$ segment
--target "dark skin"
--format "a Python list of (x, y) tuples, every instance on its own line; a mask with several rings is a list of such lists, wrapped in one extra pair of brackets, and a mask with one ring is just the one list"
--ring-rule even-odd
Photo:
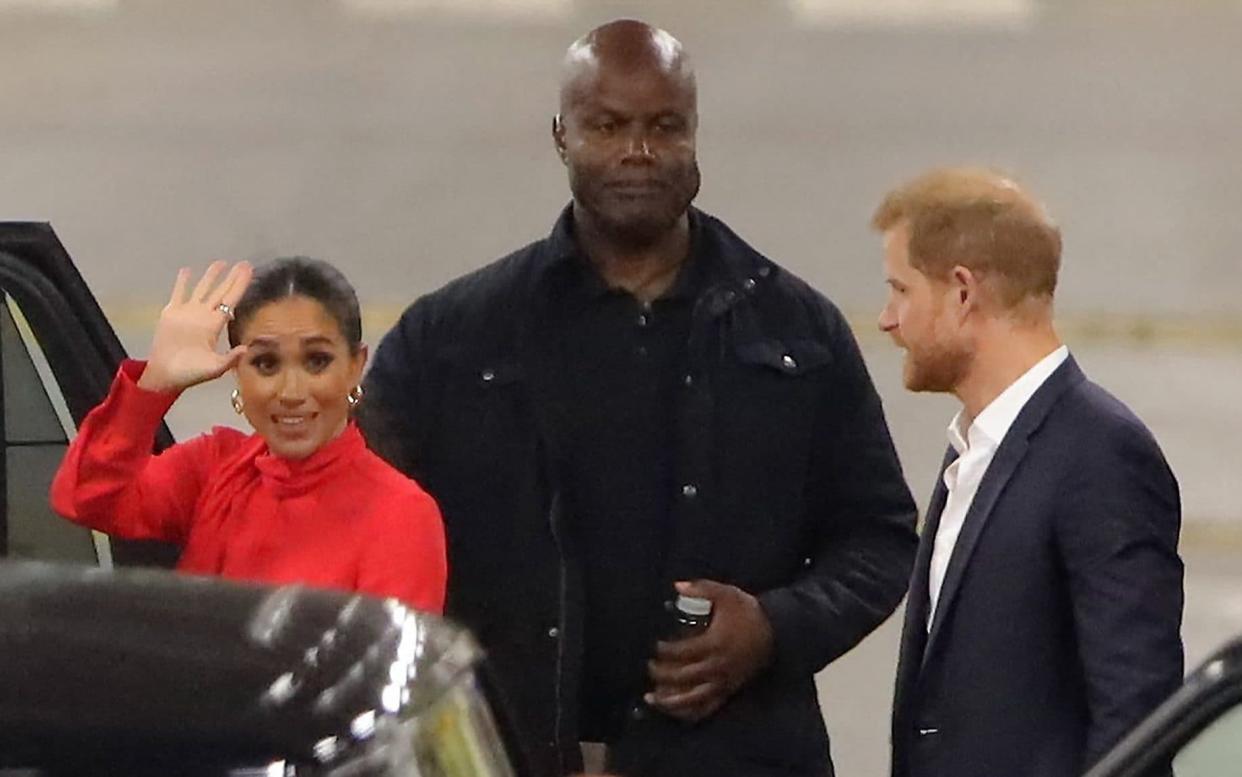
[(712, 715), (734, 694), (770, 663), (773, 647), (773, 634), (766, 615), (756, 597), (734, 586), (708, 580), (695, 580), (675, 584), (679, 593), (711, 600), (714, 604), (711, 625), (703, 635), (673, 642), (657, 642), (656, 657), (647, 664), (654, 688), (645, 698), (647, 703), (673, 717), (689, 722), (699, 721)]
[(638, 22), (620, 21), (596, 29), (570, 47), (565, 59), (560, 92), (560, 109), (553, 126), (554, 143), (568, 171), (574, 202), (575, 235), (581, 249), (611, 286), (623, 288), (644, 302), (655, 299), (670, 288), (689, 252), (689, 227), (686, 212), (700, 185), (695, 150), (697, 100), (693, 73), (674, 38)]
[[(554, 143), (568, 171), (573, 198), (575, 236), (580, 248), (610, 286), (623, 289), (643, 302), (654, 300), (670, 289), (689, 253), (688, 208), (700, 185), (694, 144), (698, 120), (694, 74), (678, 42), (668, 34), (637, 21), (617, 21), (594, 30), (568, 49), (561, 86), (561, 110), (553, 124)], [(652, 687), (646, 702), (674, 718), (693, 723), (714, 714), (731, 696), (769, 665), (773, 650), (772, 628), (756, 597), (734, 586), (708, 580), (677, 582), (679, 592), (713, 601), (713, 619), (706, 633), (677, 642), (660, 642), (648, 666)]]

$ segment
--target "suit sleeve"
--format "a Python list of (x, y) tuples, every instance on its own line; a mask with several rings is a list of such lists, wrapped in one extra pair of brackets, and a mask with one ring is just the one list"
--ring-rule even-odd
[(1057, 527), (1060, 550), (1067, 572), (1089, 713), (1087, 760), (1089, 766), (1180, 685), (1183, 673), (1183, 650), (1180, 633), (1183, 604), (1183, 566), (1177, 550), (1180, 521), (1178, 486), (1155, 442), (1144, 428), (1126, 424), (1095, 431), (1095, 443), (1079, 458), (1061, 501)]
[(393, 505), (381, 529), (382, 535), (368, 537), (358, 583), (358, 591), (382, 597), (395, 597), (416, 610), (438, 614), (443, 612), (447, 579), (446, 544), (440, 511), (432, 498), (416, 488), (415, 493)]
[(130, 360), (121, 365), (107, 398), (86, 416), (54, 477), (50, 496), (53, 510), (68, 520), (93, 529), (129, 539), (151, 539), (180, 543), (186, 540), (196, 503), (214, 455), (213, 439), (205, 436), (173, 447), (156, 456), (152, 454), (155, 436), (163, 417), (177, 395), (145, 391), (136, 385), (146, 364)]
[(833, 375), (822, 397), (815, 426), (811, 464), (807, 477), (807, 520), (811, 529), (808, 567), (791, 585), (763, 593), (758, 598), (771, 624), (775, 643), (774, 670), (780, 674), (804, 677), (819, 670), (857, 644), (893, 613), (907, 589), (918, 541), (915, 529), (917, 511), (905, 482), (877, 394), (847, 323), (832, 309)]

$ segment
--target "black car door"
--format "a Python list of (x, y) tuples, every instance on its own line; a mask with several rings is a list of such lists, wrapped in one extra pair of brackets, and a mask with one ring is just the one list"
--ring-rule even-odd
[[(54, 473), (74, 432), (85, 415), (105, 396), (118, 364), (126, 356), (122, 345), (51, 226), (43, 223), (0, 222), (0, 557), (121, 566), (170, 566), (176, 561), (176, 548), (158, 543), (119, 541), (73, 525), (52, 514), (48, 502), (48, 490)], [(157, 436), (157, 451), (172, 444), (172, 437), (165, 425)]]

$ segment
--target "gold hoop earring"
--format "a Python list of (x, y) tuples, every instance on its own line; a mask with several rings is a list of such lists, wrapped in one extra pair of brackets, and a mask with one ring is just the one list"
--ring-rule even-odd
[(356, 408), (361, 401), (365, 393), (363, 387), (359, 384), (354, 387), (347, 395), (347, 402), (350, 408), (352, 409)]
[(231, 394), (230, 402), (232, 407), (236, 414), (242, 415), (244, 411), (244, 403), (241, 397), (239, 389), (234, 389)]

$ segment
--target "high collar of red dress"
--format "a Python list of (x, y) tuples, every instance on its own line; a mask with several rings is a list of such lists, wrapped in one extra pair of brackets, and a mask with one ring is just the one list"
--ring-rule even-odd
[(306, 492), (333, 475), (366, 448), (364, 439), (355, 424), (349, 423), (341, 434), (326, 443), (305, 459), (287, 459), (266, 451), (255, 458), (255, 465), (259, 470), (265, 482), (275, 490), (278, 496), (291, 496)]

